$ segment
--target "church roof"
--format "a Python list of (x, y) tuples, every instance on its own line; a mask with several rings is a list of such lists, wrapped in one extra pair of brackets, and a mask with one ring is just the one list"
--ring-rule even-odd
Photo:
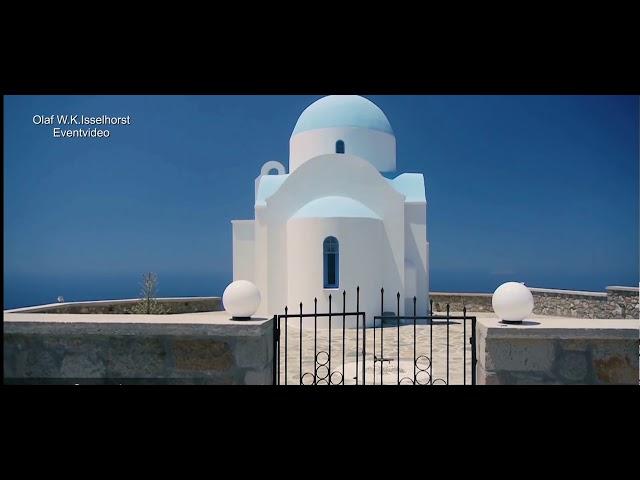
[(424, 178), (422, 174), (414, 173), (404, 173), (393, 179), (387, 179), (391, 186), (406, 197), (405, 200), (406, 203), (426, 203)]
[[(387, 182), (397, 191), (405, 195), (405, 203), (426, 203), (424, 179), (423, 174), (413, 173), (404, 173), (393, 179), (386, 179)], [(257, 191), (256, 206), (266, 206), (266, 199), (275, 194), (289, 176), (288, 173), (283, 175), (266, 175), (261, 177)], [(344, 197), (322, 197), (325, 198), (346, 198)], [(328, 202), (325, 207), (329, 205)]]
[(306, 108), (300, 116), (295, 126), (292, 136), (302, 132), (316, 129), (336, 127), (357, 127), (382, 131), (393, 135), (393, 130), (384, 112), (376, 105), (366, 98), (356, 95), (332, 95), (321, 98)]
[(283, 175), (265, 175), (260, 178), (255, 204), (258, 206), (266, 206), (266, 199), (275, 193), (289, 176), (289, 174), (285, 174)]
[(358, 218), (368, 218), (381, 219), (378, 215), (370, 209), (361, 203), (351, 198), (339, 196), (328, 196), (313, 200), (302, 207), (291, 218), (335, 218), (339, 217), (343, 218), (347, 217)]

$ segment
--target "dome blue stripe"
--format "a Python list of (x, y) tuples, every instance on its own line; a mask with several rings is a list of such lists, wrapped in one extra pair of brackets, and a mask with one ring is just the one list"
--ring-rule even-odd
[(296, 124), (292, 135), (303, 132), (322, 128), (343, 127), (357, 127), (382, 131), (394, 135), (393, 131), (387, 117), (379, 107), (369, 100), (363, 97), (355, 95), (331, 95), (320, 99), (306, 108), (300, 116)]

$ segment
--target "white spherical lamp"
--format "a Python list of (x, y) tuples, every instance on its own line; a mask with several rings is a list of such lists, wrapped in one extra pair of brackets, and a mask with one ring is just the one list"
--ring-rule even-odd
[(260, 304), (261, 298), (259, 290), (252, 282), (244, 280), (238, 280), (228, 285), (223, 294), (223, 305), (226, 311), (235, 319), (248, 319), (256, 312)]
[(492, 302), (493, 310), (504, 323), (520, 323), (533, 312), (534, 304), (533, 297), (529, 289), (523, 283), (513, 282), (508, 282), (499, 286), (495, 291), (492, 298)]

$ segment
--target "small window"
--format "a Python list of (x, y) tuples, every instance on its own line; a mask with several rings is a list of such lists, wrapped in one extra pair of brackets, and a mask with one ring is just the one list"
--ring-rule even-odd
[(338, 288), (339, 284), (339, 243), (335, 237), (327, 237), (323, 243), (323, 251), (324, 275), (323, 282), (324, 288)]
[(269, 170), (268, 175), (277, 175), (279, 174), (278, 169), (274, 168), (273, 168)]
[(339, 154), (344, 154), (345, 152), (345, 146), (344, 141), (340, 140), (339, 139), (336, 143), (336, 153)]

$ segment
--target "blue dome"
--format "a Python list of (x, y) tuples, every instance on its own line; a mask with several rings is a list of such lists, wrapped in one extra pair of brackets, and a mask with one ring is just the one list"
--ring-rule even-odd
[(306, 131), (324, 128), (341, 127), (357, 127), (382, 131), (393, 135), (393, 131), (389, 122), (383, 111), (371, 101), (363, 97), (355, 95), (332, 95), (321, 98), (306, 108), (300, 116), (296, 124), (292, 135)]

